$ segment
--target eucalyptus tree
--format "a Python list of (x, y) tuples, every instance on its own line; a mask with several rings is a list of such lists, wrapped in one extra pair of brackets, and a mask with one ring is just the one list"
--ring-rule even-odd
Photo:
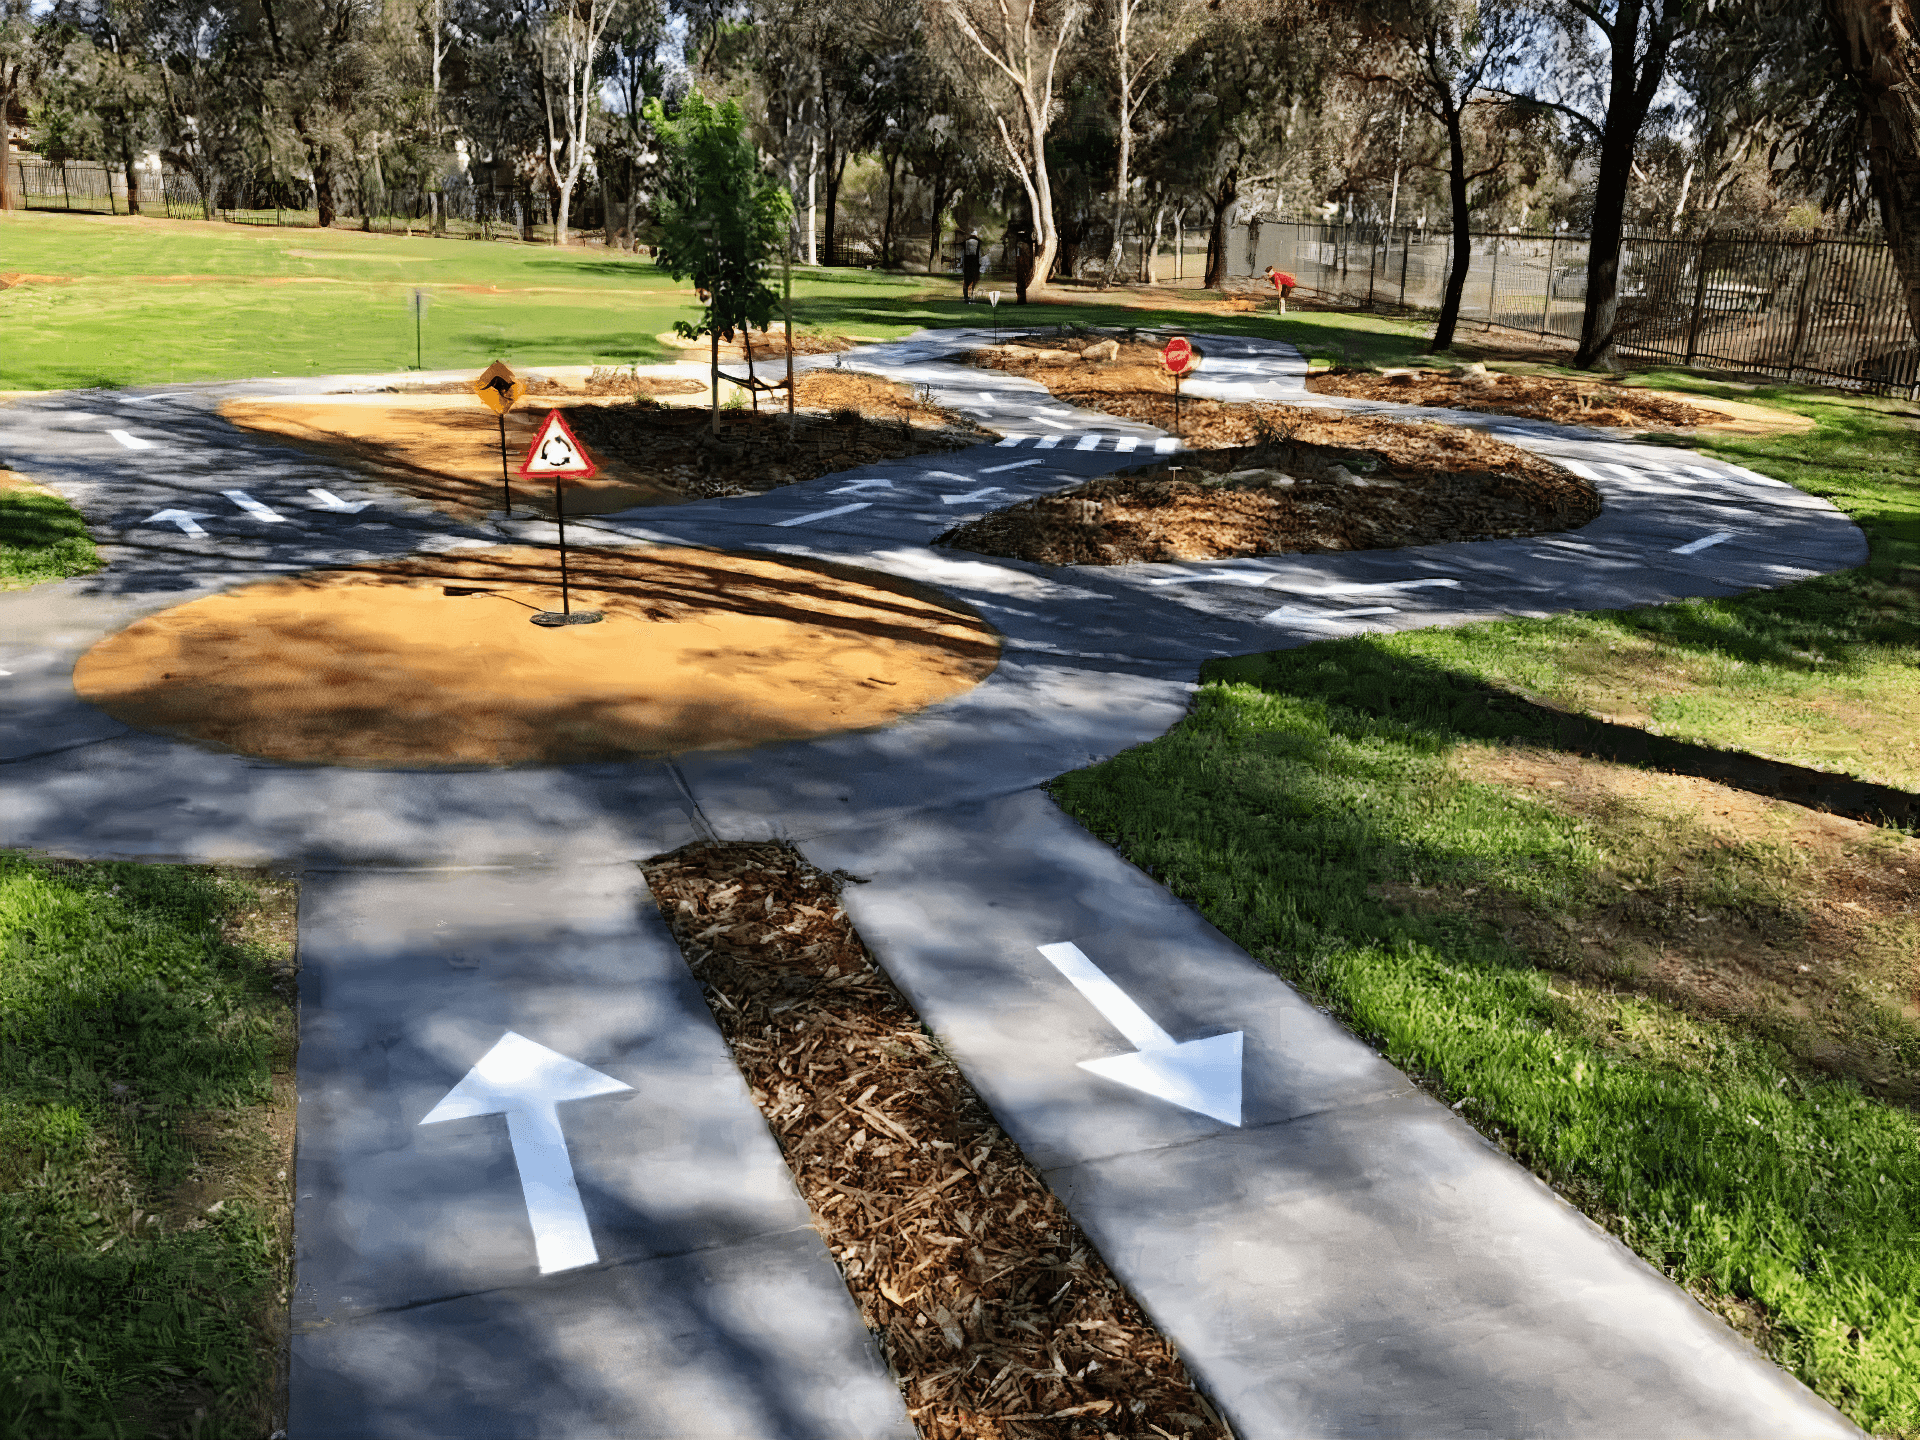
[(1111, 284), (1121, 267), (1124, 211), (1133, 181), (1132, 160), (1133, 140), (1137, 113), (1200, 24), (1201, 0), (1098, 0), (1093, 27), (1102, 37), (1101, 49), (1110, 68), (1117, 146), (1116, 172), (1113, 189), (1112, 234), (1102, 285)]
[(0, 211), (16, 208), (11, 179), (12, 167), (10, 116), (17, 110), (24, 107), (30, 84), (42, 64), (42, 39), (27, 0), (0, 0)]
[(977, 88), (1001, 142), (1003, 157), (1025, 194), (1036, 232), (1033, 285), (1045, 287), (1060, 245), (1046, 145), (1064, 78), (1060, 72), (1061, 55), (1076, 38), (1087, 13), (1086, 0), (934, 0), (934, 8), (949, 54)]

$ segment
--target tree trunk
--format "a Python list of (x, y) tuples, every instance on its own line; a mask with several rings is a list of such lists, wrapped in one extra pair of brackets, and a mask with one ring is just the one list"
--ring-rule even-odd
[(1906, 308), (1914, 335), (1920, 336), (1920, 101), (1920, 36), (1913, 27), (1909, 6), (1878, 3), (1874, 0), (1826, 0), (1825, 9), (1841, 60), (1858, 91), (1869, 128), (1868, 145), (1869, 176), (1896, 269), (1901, 278)]
[(1468, 200), (1464, 141), (1461, 112), (1449, 104), (1442, 115), (1449, 141), (1449, 185), (1452, 222), (1452, 253), (1447, 283), (1436, 329), (1428, 348), (1430, 354), (1447, 351), (1452, 345), (1457, 327), (1471, 255), (1471, 215)]
[(121, 130), (121, 145), (129, 211), (130, 216), (141, 214), (135, 155), (131, 142), (131, 120)]
[(0, 213), (15, 208), (12, 180), (12, 156), (9, 126), (6, 117), (12, 100), (13, 84), (10, 80), (4, 87), (0, 87)]
[(563, 182), (556, 174), (554, 184), (558, 197), (555, 246), (563, 247), (567, 244), (572, 193), (577, 180), (577, 171), (573, 171)]
[(887, 195), (882, 238), (882, 268), (891, 269), (895, 267), (893, 246), (896, 200), (896, 181), (901, 152), (897, 148), (891, 157), (882, 156), (887, 176)]
[(1107, 264), (1101, 283), (1102, 290), (1112, 284), (1119, 271), (1123, 253), (1122, 227), (1126, 193), (1129, 185), (1132, 98), (1128, 27), (1132, 8), (1123, 0), (1118, 13), (1118, 41), (1117, 48), (1118, 78), (1117, 114), (1118, 126), (1118, 162), (1112, 226), (1112, 235)]
[(1140, 282), (1149, 286), (1159, 284), (1155, 269), (1158, 258), (1158, 251), (1164, 231), (1164, 224), (1168, 208), (1164, 203), (1156, 208), (1150, 241), (1142, 247), (1140, 274)]
[(931, 184), (930, 245), (928, 267), (928, 275), (936, 273), (939, 267), (941, 222), (948, 195), (946, 180), (949, 165), (944, 160), (935, 169)]
[(317, 221), (320, 228), (330, 228), (336, 219), (336, 210), (331, 171), (331, 151), (324, 145), (310, 147), (310, 154), (314, 176), (314, 185)]
[(1238, 191), (1238, 174), (1237, 167), (1228, 172), (1221, 180), (1217, 194), (1213, 198), (1213, 215), (1210, 227), (1203, 289), (1219, 289), (1227, 278), (1226, 217), (1236, 200)]

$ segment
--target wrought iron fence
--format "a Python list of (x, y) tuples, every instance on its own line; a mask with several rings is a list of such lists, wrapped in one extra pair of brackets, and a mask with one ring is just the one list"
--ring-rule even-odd
[[(1886, 244), (1799, 232), (1761, 232), (1684, 238), (1632, 232), (1622, 239), (1617, 348), (1631, 355), (1782, 377), (1786, 380), (1913, 396), (1920, 387), (1920, 353), (1908, 318), (1900, 279)], [(1364, 307), (1438, 311), (1451, 262), (1451, 234), (1422, 228), (1265, 221), (1232, 227), (1227, 241), (1229, 276), (1256, 281), (1269, 265), (1296, 276), (1302, 289), (1327, 300)], [(1584, 316), (1588, 242), (1585, 236), (1474, 233), (1460, 320), (1577, 341)]]

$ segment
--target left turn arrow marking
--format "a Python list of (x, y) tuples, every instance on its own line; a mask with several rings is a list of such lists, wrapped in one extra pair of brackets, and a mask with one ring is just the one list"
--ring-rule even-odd
[(145, 523), (150, 524), (163, 523), (175, 523), (183, 533), (192, 536), (201, 536), (207, 533), (197, 522), (200, 518), (206, 518), (208, 512), (190, 512), (178, 509), (167, 509), (151, 515)]
[(631, 1090), (630, 1086), (513, 1032), (507, 1032), (419, 1124), (504, 1113), (529, 1215), (540, 1272), (548, 1274), (597, 1263), (597, 1252), (576, 1183), (557, 1110), (560, 1102)]

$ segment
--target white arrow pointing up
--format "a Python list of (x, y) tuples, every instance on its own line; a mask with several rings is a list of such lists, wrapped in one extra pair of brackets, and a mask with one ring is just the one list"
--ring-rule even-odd
[(266, 522), (280, 522), (285, 519), (277, 513), (242, 490), (230, 489), (221, 493), (236, 505), (257, 519)]
[(1115, 1028), (1137, 1047), (1137, 1053), (1079, 1062), (1082, 1069), (1236, 1127), (1241, 1124), (1243, 1031), (1178, 1043), (1069, 941), (1036, 947)]
[(145, 523), (175, 523), (183, 533), (192, 536), (203, 536), (207, 532), (196, 523), (198, 519), (205, 518), (209, 512), (190, 512), (178, 509), (169, 509), (154, 513)]
[(967, 493), (941, 496), (942, 502), (949, 505), (981, 501), (993, 495), (1002, 493), (1004, 487), (991, 486), (976, 489)]
[(422, 1125), (478, 1116), (504, 1114), (528, 1210), (540, 1272), (548, 1274), (597, 1263), (598, 1255), (576, 1183), (556, 1107), (561, 1102), (629, 1090), (630, 1086), (512, 1032), (507, 1032), (422, 1121)]
[(371, 501), (350, 502), (344, 501), (327, 489), (310, 487), (307, 492), (319, 500), (321, 509), (345, 513), (357, 513), (372, 503)]

